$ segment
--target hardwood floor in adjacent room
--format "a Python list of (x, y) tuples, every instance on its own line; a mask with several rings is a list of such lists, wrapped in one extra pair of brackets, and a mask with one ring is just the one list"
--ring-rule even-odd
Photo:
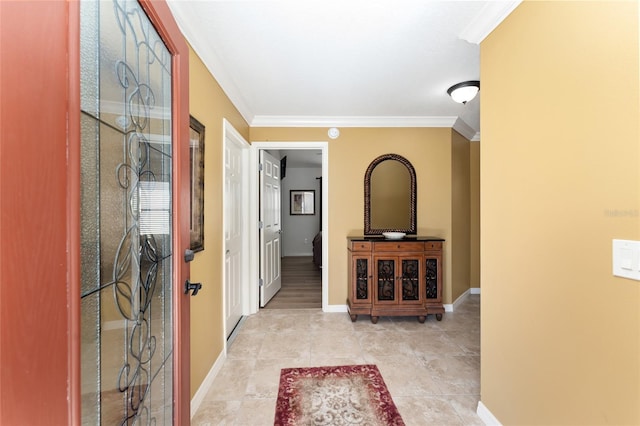
[(299, 257), (283, 257), (281, 265), (282, 286), (280, 290), (267, 304), (264, 309), (299, 309), (322, 308), (322, 271), (313, 264), (311, 256), (303, 256)]

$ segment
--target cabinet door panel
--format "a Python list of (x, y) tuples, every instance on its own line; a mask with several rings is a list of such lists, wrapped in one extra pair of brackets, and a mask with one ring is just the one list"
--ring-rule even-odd
[(355, 286), (355, 298), (354, 302), (359, 303), (371, 303), (371, 290), (369, 286), (370, 279), (372, 274), (370, 262), (370, 257), (366, 257), (354, 257), (353, 264), (355, 276), (353, 281)]
[(399, 262), (401, 270), (401, 282), (399, 298), (403, 304), (409, 304), (413, 303), (420, 304), (421, 300), (420, 280), (421, 274), (421, 266), (420, 257), (404, 257), (399, 259)]
[(396, 285), (396, 258), (375, 257), (375, 303), (384, 303), (397, 304)]
[(439, 274), (440, 262), (439, 258), (435, 257), (425, 257), (425, 278), (426, 300), (428, 302), (436, 302), (441, 300), (441, 292), (439, 288), (438, 281)]

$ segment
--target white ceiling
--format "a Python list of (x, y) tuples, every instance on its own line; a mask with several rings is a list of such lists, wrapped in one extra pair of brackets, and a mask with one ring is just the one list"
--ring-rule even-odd
[(318, 127), (379, 126), (452, 127), (470, 139), (479, 139), (479, 96), (465, 105), (454, 103), (445, 91), (452, 85), (467, 80), (479, 80), (479, 42), (518, 5), (518, 1), (318, 0), (205, 1), (169, 0), (169, 6), (186, 38), (250, 126), (309, 126)]

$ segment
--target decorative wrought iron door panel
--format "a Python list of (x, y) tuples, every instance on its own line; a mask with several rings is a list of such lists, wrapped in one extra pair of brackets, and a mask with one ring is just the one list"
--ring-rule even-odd
[(114, 0), (97, 2), (81, 1), (81, 137), (82, 163), (81, 167), (82, 347), (82, 424), (141, 424), (150, 425), (173, 424), (172, 366), (173, 329), (172, 306), (172, 166), (172, 78), (170, 54), (137, 1)]
[(356, 298), (359, 299), (365, 300), (369, 298), (369, 291), (368, 287), (369, 277), (369, 264), (368, 259), (361, 258), (356, 260)]
[(426, 299), (438, 299), (437, 279), (438, 275), (438, 262), (436, 258), (426, 258), (425, 261), (425, 269), (426, 273), (425, 277), (426, 289)]
[(402, 271), (402, 301), (419, 301), (420, 297), (419, 284), (419, 259), (402, 259), (401, 263)]
[(377, 259), (377, 301), (392, 301), (396, 300), (395, 293), (396, 278), (395, 277), (395, 261), (386, 259)]

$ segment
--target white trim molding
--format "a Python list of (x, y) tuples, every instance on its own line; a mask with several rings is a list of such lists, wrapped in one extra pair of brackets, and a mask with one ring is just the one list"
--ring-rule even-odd
[(481, 401), (479, 401), (476, 412), (485, 425), (490, 426), (503, 426), (499, 421)]
[(455, 130), (463, 136), (470, 141), (479, 141), (480, 133), (467, 124), (465, 121), (458, 117), (452, 127)]
[(327, 305), (323, 307), (323, 312), (330, 313), (346, 313), (348, 312), (347, 305)]
[(459, 38), (473, 44), (480, 44), (507, 16), (520, 4), (522, 0), (514, 1), (492, 1), (486, 2), (482, 9), (478, 13), (464, 30), (459, 34)]
[(255, 116), (250, 123), (250, 127), (368, 127), (453, 127), (458, 117), (452, 116), (439, 117), (435, 116), (396, 116), (394, 117), (384, 116), (296, 116)]
[(336, 127), (355, 127), (378, 128), (384, 127), (395, 128), (404, 128), (408, 127), (421, 128), (431, 127), (440, 128), (452, 128), (469, 140), (474, 141), (480, 141), (480, 134), (459, 117), (451, 116), (440, 117), (432, 116), (417, 117), (413, 116), (397, 116), (393, 117), (381, 116), (309, 116), (255, 116), (250, 123), (250, 127), (293, 127), (304, 128), (325, 127), (329, 128)]
[[(170, 1), (167, 3), (175, 19), (177, 24), (186, 40), (218, 83), (224, 92), (245, 120), (250, 123), (253, 118), (253, 114), (240, 90), (215, 50), (212, 44), (207, 40), (203, 40), (201, 35), (197, 31), (198, 25), (190, 25), (191, 20), (190, 16), (186, 16), (181, 12), (189, 6), (184, 1), (180, 8), (173, 7), (174, 2)], [(202, 46), (206, 46), (205, 50)]]
[[(258, 222), (257, 218), (258, 206), (258, 174), (259, 150), (273, 150), (306, 149), (320, 150), (322, 154), (322, 185), (321, 189), (322, 197), (322, 224), (323, 240), (327, 242), (322, 244), (322, 259), (328, 259), (330, 246), (329, 229), (329, 196), (328, 192), (329, 184), (329, 143), (325, 141), (297, 141), (293, 142), (279, 141), (251, 141), (251, 167), (254, 171), (254, 176), (251, 180), (252, 186), (250, 190), (250, 197), (252, 205), (250, 209), (255, 220), (249, 221), (252, 223), (250, 233), (255, 236), (250, 245), (250, 250), (253, 259), (259, 259)], [(326, 313), (329, 306), (328, 300), (329, 264), (322, 266), (322, 308)], [(250, 296), (255, 309), (250, 313), (256, 313), (259, 309), (258, 285), (251, 286)], [(256, 280), (260, 275), (256, 270)]]
[(212, 367), (191, 400), (190, 408), (191, 412), (190, 414), (192, 419), (202, 403), (206, 395), (212, 386), (215, 379), (217, 375), (220, 371), (227, 357), (225, 349), (220, 354), (214, 363)]
[[(480, 288), (471, 288), (466, 291), (459, 297), (456, 300), (453, 304), (444, 304), (445, 312), (453, 312), (469, 295), (480, 294)], [(327, 305), (323, 308), (323, 312), (332, 313), (344, 313), (348, 312), (347, 305)]]
[(454, 302), (453, 305), (453, 309), (456, 310), (459, 306), (462, 303), (467, 299), (470, 294), (470, 289), (468, 289), (460, 295)]
[(445, 310), (445, 312), (454, 312), (458, 307), (470, 294), (475, 294), (470, 290), (472, 289), (468, 289), (460, 295), (452, 304), (445, 304), (443, 305)]

